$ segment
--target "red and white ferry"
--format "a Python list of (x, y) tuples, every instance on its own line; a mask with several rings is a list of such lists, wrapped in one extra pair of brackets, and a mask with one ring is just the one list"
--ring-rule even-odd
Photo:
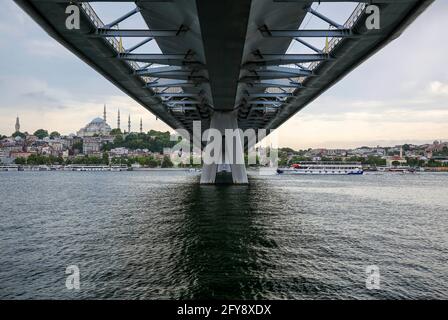
[(277, 169), (277, 174), (300, 175), (363, 175), (363, 169), (361, 164), (345, 164), (337, 163), (339, 164), (329, 163), (308, 163), (305, 162), (293, 164), (291, 167), (285, 168), (281, 168)]

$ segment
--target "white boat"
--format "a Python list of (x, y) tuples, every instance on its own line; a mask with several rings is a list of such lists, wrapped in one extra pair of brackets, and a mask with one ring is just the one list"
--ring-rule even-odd
[(378, 167), (378, 171), (390, 173), (405, 173), (403, 174), (410, 173), (415, 173), (416, 171), (416, 169), (412, 168), (409, 166), (394, 166), (390, 167)]
[(16, 165), (3, 165), (1, 166), (0, 167), (0, 171), (18, 171), (19, 169), (20, 168)]
[(298, 175), (363, 175), (363, 170), (361, 164), (335, 164), (327, 163), (329, 164), (321, 163), (314, 163), (310, 164), (306, 163), (297, 163), (299, 164), (294, 164), (290, 167), (286, 168), (281, 168), (277, 169), (277, 174)]

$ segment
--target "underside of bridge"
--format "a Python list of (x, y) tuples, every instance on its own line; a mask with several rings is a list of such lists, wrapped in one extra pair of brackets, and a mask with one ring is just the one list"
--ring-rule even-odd
[[(94, 0), (90, 1), (48, 0), (13, 0), (55, 39), (101, 74), (124, 92), (173, 128), (193, 131), (193, 121), (201, 121), (202, 131), (223, 121), (233, 128), (250, 129), (275, 129), (404, 31), (407, 26), (431, 4), (434, 0), (391, 0), (351, 1), (323, 0), (318, 3), (306, 0), (137, 0)], [(102, 21), (90, 2), (108, 3), (127, 2), (133, 5), (131, 12), (123, 12), (113, 21)], [(330, 14), (324, 15), (316, 9), (320, 3), (352, 3), (354, 8), (345, 21), (335, 21)], [(68, 29), (66, 7), (74, 3), (80, 10), (80, 29)], [(119, 24), (136, 15), (141, 15), (146, 27), (138, 29), (118, 28)], [(366, 22), (371, 16), (369, 5), (378, 6), (380, 17), (380, 29), (367, 28)], [(325, 23), (327, 27), (319, 29), (306, 29), (306, 20), (311, 16)], [(216, 165), (214, 170), (204, 169), (203, 182), (215, 183)], [(247, 183), (247, 178), (241, 169), (233, 178), (234, 183)], [(142, 50), (150, 42), (156, 42), (160, 52), (146, 52)], [(288, 50), (293, 42), (308, 50), (293, 54)], [(122, 45), (122, 38), (136, 39), (135, 45), (127, 47)], [(325, 39), (325, 45), (318, 47), (311, 41), (316, 38)]]

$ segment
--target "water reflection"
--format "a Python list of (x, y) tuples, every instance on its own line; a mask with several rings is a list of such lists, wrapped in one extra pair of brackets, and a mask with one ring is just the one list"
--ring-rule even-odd
[(179, 236), (182, 240), (182, 249), (178, 267), (191, 277), (188, 290), (182, 294), (182, 298), (256, 298), (255, 294), (261, 291), (260, 274), (264, 274), (269, 266), (264, 263), (263, 252), (257, 249), (264, 240), (263, 230), (254, 221), (257, 215), (251, 207), (249, 186), (194, 186), (189, 194), (189, 204), (185, 214), (184, 226)]

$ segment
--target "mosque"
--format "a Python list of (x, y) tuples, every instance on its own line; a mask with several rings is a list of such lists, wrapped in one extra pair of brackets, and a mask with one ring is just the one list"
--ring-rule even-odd
[(94, 119), (83, 128), (81, 129), (77, 132), (77, 136), (84, 138), (84, 137), (101, 136), (105, 136), (109, 135), (112, 129), (111, 128), (107, 123), (106, 120), (106, 106), (104, 106), (104, 113), (103, 118), (98, 117)]
[[(107, 125), (107, 118), (106, 105), (104, 105), (103, 118), (98, 117), (94, 119), (83, 128), (77, 132), (77, 136), (82, 138), (86, 137), (101, 136), (106, 136), (110, 135), (112, 129), (108, 123)], [(128, 133), (131, 132), (131, 119), (129, 114), (128, 123)], [(120, 128), (120, 112), (118, 109), (117, 128)], [(142, 119), (140, 119), (140, 132), (142, 132)]]

